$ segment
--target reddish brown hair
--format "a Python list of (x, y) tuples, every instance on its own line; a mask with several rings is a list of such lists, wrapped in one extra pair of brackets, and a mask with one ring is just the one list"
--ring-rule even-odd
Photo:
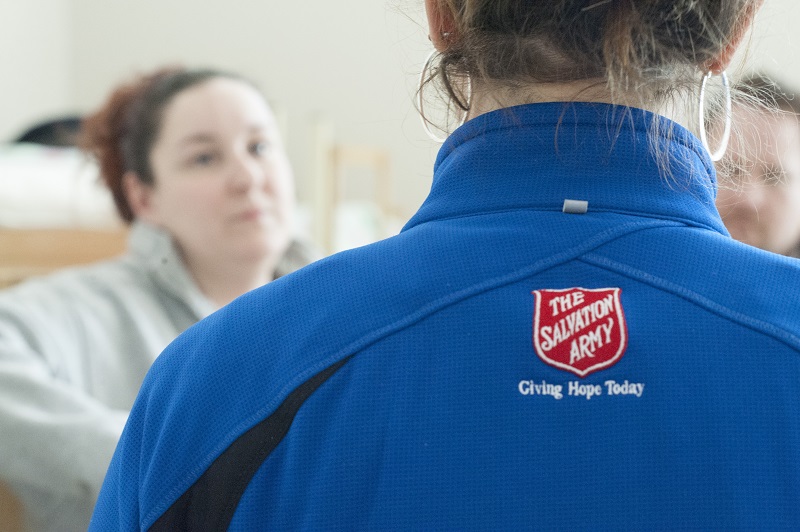
[(123, 175), (132, 170), (142, 182), (153, 186), (155, 182), (149, 159), (150, 152), (159, 135), (164, 109), (177, 94), (191, 87), (214, 78), (222, 77), (244, 81), (237, 75), (212, 69), (190, 70), (178, 67), (167, 67), (139, 77), (116, 88), (99, 110), (84, 119), (80, 146), (97, 160), (101, 177), (110, 190), (119, 213), (123, 220), (129, 223), (135, 218), (123, 186)]

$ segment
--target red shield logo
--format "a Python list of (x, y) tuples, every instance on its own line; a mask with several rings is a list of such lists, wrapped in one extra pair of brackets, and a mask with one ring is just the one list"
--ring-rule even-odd
[(622, 357), (627, 347), (627, 328), (620, 298), (620, 288), (593, 289), (572, 288), (561, 290), (537, 290), (533, 292), (535, 299), (533, 330), (533, 342), (536, 353), (546, 363), (557, 368), (571, 372), (582, 378), (596, 371), (610, 367)]

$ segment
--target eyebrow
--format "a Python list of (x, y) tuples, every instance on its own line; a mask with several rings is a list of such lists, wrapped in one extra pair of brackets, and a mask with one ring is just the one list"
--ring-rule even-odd
[(267, 132), (273, 132), (278, 130), (277, 123), (273, 121), (268, 122), (251, 124), (248, 128), (248, 132), (252, 133)]
[(178, 144), (181, 146), (194, 144), (207, 143), (212, 143), (216, 140), (214, 136), (210, 134), (204, 133), (199, 133), (191, 135), (180, 140)]
[[(178, 145), (182, 146), (194, 144), (203, 144), (212, 143), (217, 140), (213, 134), (207, 133), (196, 133), (180, 140)], [(250, 134), (266, 132), (267, 133), (278, 131), (277, 125), (273, 123), (265, 123), (261, 124), (253, 124), (248, 127), (248, 133)]]

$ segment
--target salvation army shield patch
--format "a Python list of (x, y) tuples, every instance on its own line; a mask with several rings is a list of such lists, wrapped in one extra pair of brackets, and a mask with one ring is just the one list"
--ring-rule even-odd
[(620, 360), (627, 348), (627, 328), (618, 288), (591, 289), (578, 288), (560, 290), (534, 290), (533, 344), (537, 355), (547, 364), (575, 374), (582, 378), (596, 371), (608, 368)]

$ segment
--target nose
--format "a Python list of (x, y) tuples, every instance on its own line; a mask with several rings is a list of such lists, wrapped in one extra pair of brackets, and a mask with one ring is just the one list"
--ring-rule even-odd
[(722, 206), (727, 212), (738, 211), (742, 213), (759, 211), (767, 200), (768, 192), (764, 187), (769, 186), (757, 175), (755, 175), (752, 168), (747, 171), (739, 173), (737, 177), (724, 187), (721, 187), (718, 193), (718, 204)]
[(748, 208), (757, 211), (764, 207), (769, 205), (765, 205), (768, 195), (767, 187), (770, 186), (758, 179), (750, 178), (744, 182), (742, 186), (741, 197), (743, 204)]
[(267, 179), (266, 170), (261, 162), (257, 160), (250, 154), (246, 152), (236, 154), (232, 157), (233, 161), (228, 176), (228, 184), (231, 189), (239, 191), (243, 190), (245, 191), (255, 187), (263, 186)]
[(719, 189), (716, 204), (727, 226), (737, 220), (753, 223), (758, 220), (762, 210), (770, 207), (766, 204), (768, 195), (764, 188), (763, 183), (749, 175), (744, 175), (735, 183)]

